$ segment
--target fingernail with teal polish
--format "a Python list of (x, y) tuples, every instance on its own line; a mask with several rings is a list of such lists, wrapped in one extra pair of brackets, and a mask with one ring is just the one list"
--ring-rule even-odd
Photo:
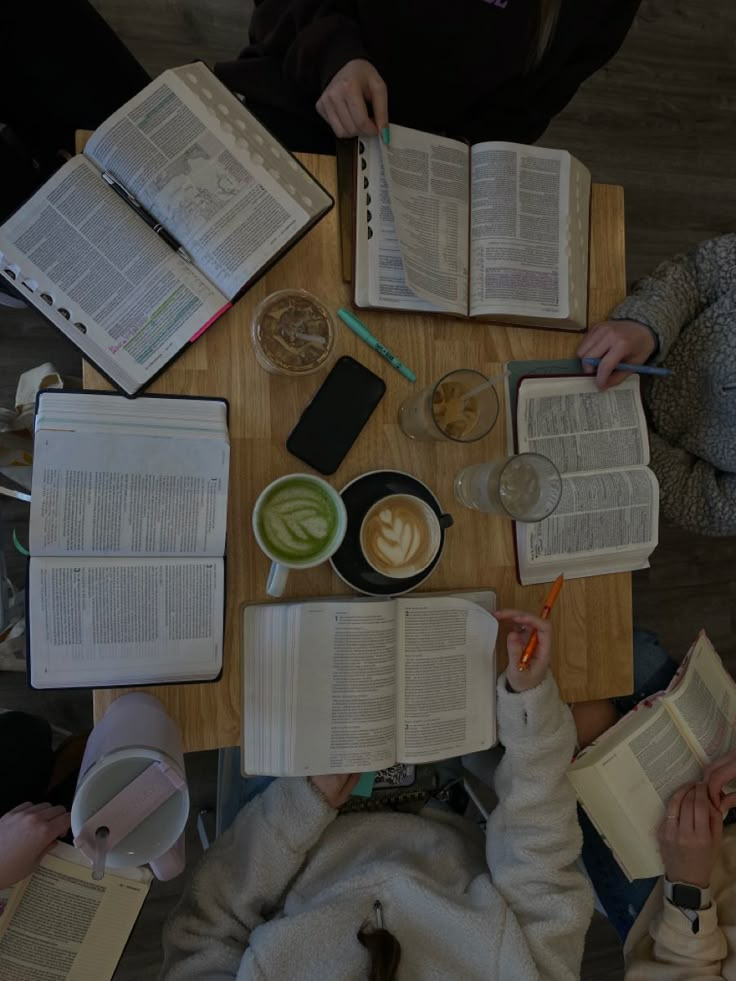
[(382, 130), (382, 139), (385, 145), (390, 145), (390, 131), (388, 126), (385, 126)]

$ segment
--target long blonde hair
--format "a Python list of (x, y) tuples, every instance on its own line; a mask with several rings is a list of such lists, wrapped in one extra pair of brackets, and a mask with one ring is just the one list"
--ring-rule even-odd
[(533, 69), (537, 67), (546, 53), (551, 43), (559, 16), (561, 4), (561, 0), (538, 0), (538, 12), (536, 29), (533, 43), (530, 53), (528, 68)]

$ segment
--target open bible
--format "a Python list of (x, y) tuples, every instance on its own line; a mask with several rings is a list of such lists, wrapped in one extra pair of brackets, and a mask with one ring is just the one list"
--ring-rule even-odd
[(657, 830), (666, 813), (667, 804), (674, 793), (685, 784), (701, 780), (704, 766), (736, 748), (736, 686), (705, 634), (702, 631), (667, 690), (646, 700), (580, 753), (568, 771), (568, 776), (584, 808), (630, 879), (657, 876), (664, 871), (657, 840)]
[[(519, 581), (524, 585), (554, 580), (561, 571), (568, 579), (647, 568), (650, 555), (658, 543), (659, 491), (656, 475), (649, 468), (649, 444), (646, 422), (639, 390), (639, 377), (634, 375), (612, 390), (600, 392), (590, 377), (542, 377), (522, 378), (517, 389), (514, 442), (509, 452), (532, 452), (542, 454), (554, 462), (562, 476), (563, 491), (559, 505), (550, 517), (538, 523), (515, 523), (515, 540)], [(507, 407), (515, 401), (507, 397)]]
[(7, 981), (111, 981), (150, 887), (152, 875), (145, 867), (109, 870), (99, 882), (93, 879), (91, 869), (79, 851), (58, 841), (51, 850), (43, 856), (34, 872), (9, 890), (6, 896), (0, 890), (0, 976)]
[(396, 763), (417, 764), (485, 749), (495, 744), (495, 644), (498, 625), (491, 612), (496, 606), (493, 592), (421, 597), (383, 601), (338, 599), (244, 606), (243, 615), (244, 724), (241, 762), (244, 774), (302, 775), (386, 769)]
[[(68, 162), (0, 228), (0, 272), (111, 380), (128, 394), (136, 393), (230, 306), (232, 301), (332, 207), (332, 198), (202, 63), (166, 71), (99, 126), (81, 154)], [(151, 224), (102, 177), (117, 181), (150, 216)], [(183, 248), (178, 251), (151, 227), (161, 225)]]
[(28, 603), (28, 674), (32, 688), (107, 686), (214, 680), (221, 673), (225, 592), (224, 561), (229, 463), (227, 404), (221, 400), (148, 396), (131, 400), (115, 394), (44, 391), (38, 396), (29, 536)]
[(354, 298), (357, 306), (450, 314), (527, 325), (583, 330), (587, 322), (589, 220), (591, 179), (587, 168), (565, 151), (490, 141), (472, 145), (394, 125), (388, 148), (377, 137), (359, 140), (357, 157)]

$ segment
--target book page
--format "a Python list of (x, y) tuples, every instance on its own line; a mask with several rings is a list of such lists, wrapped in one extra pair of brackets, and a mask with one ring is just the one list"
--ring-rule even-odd
[[(296, 711), (297, 745), (295, 749), (296, 773), (343, 772), (382, 769), (396, 762), (395, 726), (396, 712), (396, 624), (394, 603), (303, 604), (299, 607), (300, 695)], [(324, 713), (324, 692), (330, 693), (331, 707)], [(323, 758), (328, 765), (322, 771), (316, 763)]]
[[(331, 205), (329, 196), (271, 136), (205, 66), (196, 64), (162, 74), (99, 127), (84, 151), (100, 168), (111, 173), (185, 246), (199, 268), (227, 297), (232, 298), (272, 259), (294, 239), (300, 230)], [(289, 177), (280, 176), (285, 167)]]
[(578, 768), (574, 766), (567, 774), (582, 806), (604, 842), (612, 851), (616, 860), (629, 880), (636, 878), (659, 875), (662, 867), (658, 850), (652, 850), (650, 837), (640, 836), (635, 817), (628, 810), (626, 804), (617, 791), (604, 782), (594, 766)]
[(548, 457), (565, 474), (641, 466), (649, 463), (649, 447), (646, 422), (639, 391), (639, 376), (632, 375), (616, 388), (600, 392), (591, 377), (553, 379), (525, 379), (518, 385), (517, 420), (518, 452), (536, 452)]
[(136, 556), (223, 556), (225, 549), (229, 462), (229, 443), (205, 437), (186, 439), (129, 435), (63, 432), (53, 429), (36, 430), (30, 530), (31, 555)]
[(380, 149), (389, 191), (392, 215), (406, 282), (413, 292), (444, 311), (468, 315), (468, 241), (469, 201), (468, 147), (456, 141), (395, 125), (391, 127), (391, 142), (388, 147), (381, 143)]
[(379, 138), (360, 139), (357, 176), (355, 293), (357, 305), (425, 312), (439, 312), (439, 308), (416, 294), (407, 283), (392, 211), (389, 189), (383, 165)]
[(570, 156), (567, 152), (510, 143), (479, 143), (471, 148), (470, 275), (470, 315), (514, 315), (567, 318), (569, 314), (569, 272), (568, 243), (570, 175)]
[(505, 409), (506, 443), (507, 453), (512, 454), (516, 452), (515, 436), (519, 384), (523, 378), (530, 376), (558, 376), (563, 375), (580, 376), (581, 370), (581, 364), (578, 358), (509, 361), (504, 364), (504, 380), (503, 384)]
[(111, 981), (116, 968), (150, 887), (150, 872), (135, 869), (136, 875), (121, 874), (116, 871), (107, 872), (101, 881), (93, 881), (90, 868), (65, 858), (70, 847), (57, 844), (41, 861), (34, 873), (14, 888), (7, 906), (0, 919), (0, 976), (7, 981)]
[(295, 719), (296, 704), (299, 697), (299, 646), (296, 628), (298, 617), (298, 604), (273, 603), (245, 606), (242, 611), (243, 722), (241, 728), (241, 768), (244, 775), (294, 775), (294, 749), (296, 740)]
[(31, 558), (29, 565), (29, 625), (30, 679), (33, 687), (103, 687), (107, 685), (159, 683), (170, 681), (211, 680), (219, 673), (222, 661), (224, 605), (224, 563), (222, 559), (133, 559)]
[(15, 272), (15, 285), (105, 372), (115, 379), (127, 393), (133, 393), (204, 327), (227, 308), (227, 299), (195, 268), (181, 259), (105, 182), (89, 161), (80, 156), (68, 162), (21, 208), (0, 228), (0, 265)]
[(245, 771), (273, 775), (302, 775), (382, 769), (396, 762), (396, 624), (394, 602), (320, 601), (252, 608), (244, 642), (246, 696)]
[(666, 706), (691, 742), (694, 750), (704, 763), (709, 763), (736, 749), (736, 685), (726, 670), (706, 635), (701, 634), (689, 655), (687, 667), (678, 680), (678, 684), (664, 699)]
[(398, 682), (399, 704), (397, 728), (399, 762), (416, 763), (432, 761), (489, 748), (495, 743), (495, 644), (498, 630), (496, 618), (475, 604), (461, 599), (417, 598), (398, 600)]
[[(565, 557), (600, 559), (607, 556), (615, 559), (618, 553), (634, 551), (646, 556), (656, 547), (658, 536), (658, 486), (656, 477), (647, 467), (568, 476), (562, 478), (562, 496), (558, 506), (551, 516), (541, 522), (527, 524), (517, 523), (517, 541), (521, 542), (521, 553), (527, 571), (532, 572), (535, 566)], [(625, 566), (628, 558), (621, 556)]]
[(569, 300), (570, 307), (569, 320), (583, 331), (588, 325), (588, 307), (590, 264), (590, 231), (592, 180), (590, 171), (576, 158), (570, 156), (570, 165), (571, 175), (567, 240), (565, 250), (568, 256)]
[[(651, 708), (641, 707), (624, 719), (580, 755), (569, 773), (575, 786), (574, 772), (580, 767), (594, 766), (597, 780), (589, 779), (587, 794), (581, 795), (582, 802), (595, 818), (596, 823), (631, 876), (647, 876), (660, 874), (663, 870), (658, 851), (657, 830), (666, 813), (666, 806), (673, 794), (684, 784), (701, 779), (703, 770), (701, 763), (669, 714), (663, 701), (659, 701)], [(596, 783), (601, 783), (625, 808), (628, 821), (635, 829), (637, 837), (645, 842), (652, 862), (647, 869), (632, 868), (632, 863), (626, 860), (626, 850), (630, 847), (631, 831), (603, 809), (595, 790)]]

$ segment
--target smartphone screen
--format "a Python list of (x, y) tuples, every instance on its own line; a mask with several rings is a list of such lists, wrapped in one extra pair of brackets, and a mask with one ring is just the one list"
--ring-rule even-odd
[(385, 392), (385, 381), (349, 356), (340, 358), (302, 414), (297, 424), (287, 439), (286, 448), (294, 455), (324, 475), (332, 475), (338, 468)]

